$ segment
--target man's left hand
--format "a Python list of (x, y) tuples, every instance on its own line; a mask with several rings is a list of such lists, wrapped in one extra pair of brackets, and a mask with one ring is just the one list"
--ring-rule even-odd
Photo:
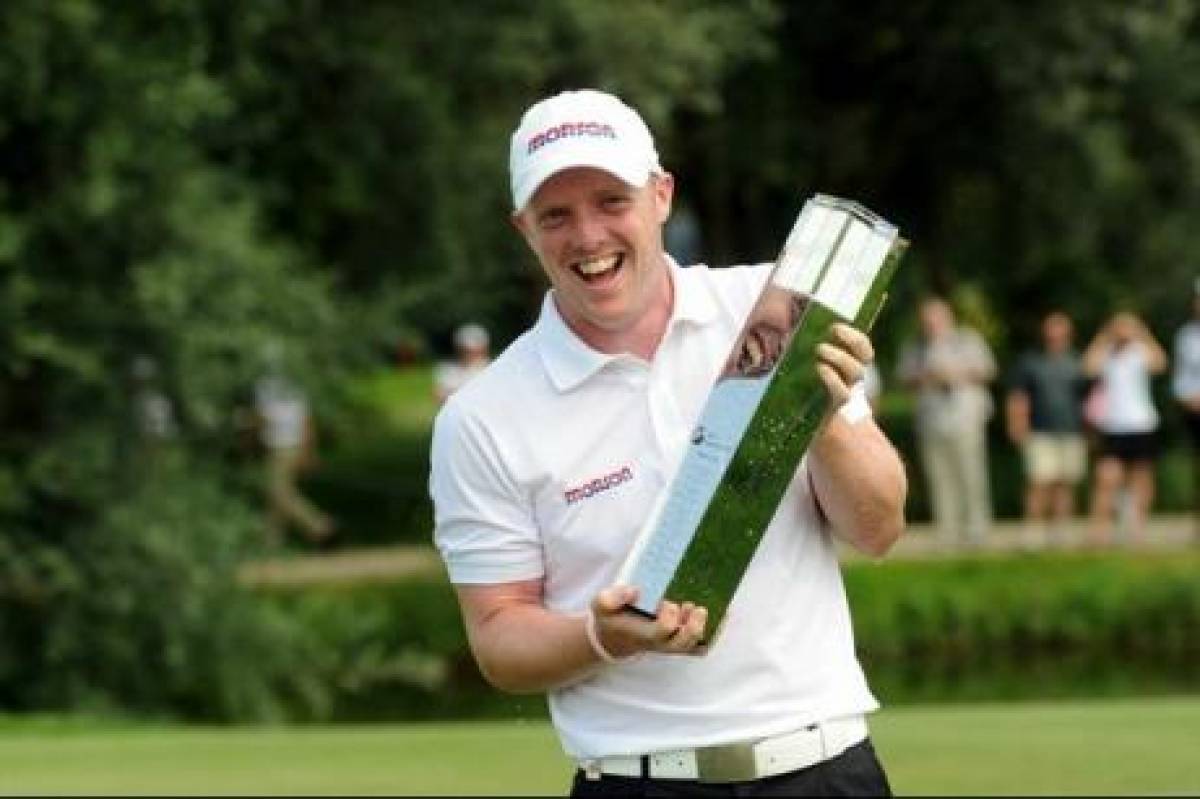
[(850, 325), (838, 322), (831, 326), (829, 337), (816, 348), (818, 374), (829, 394), (835, 409), (846, 402), (851, 387), (861, 379), (865, 368), (874, 358), (873, 346), (866, 335)]

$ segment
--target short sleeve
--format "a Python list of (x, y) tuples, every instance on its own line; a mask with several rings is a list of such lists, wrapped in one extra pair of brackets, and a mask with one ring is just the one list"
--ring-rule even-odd
[(467, 584), (490, 584), (542, 578), (544, 574), (542, 545), (529, 502), (504, 460), (501, 448), (483, 422), (452, 401), (443, 408), (435, 421), (432, 444), (429, 489), (434, 507), (434, 541), (446, 565), (451, 582)]
[(1023, 355), (1017, 362), (1008, 377), (1008, 386), (1009, 390), (1027, 393), (1031, 393), (1031, 358), (1027, 355)]
[(983, 336), (973, 329), (962, 327), (961, 331), (965, 334), (966, 348), (972, 364), (979, 369), (994, 375), (996, 367), (993, 355)]

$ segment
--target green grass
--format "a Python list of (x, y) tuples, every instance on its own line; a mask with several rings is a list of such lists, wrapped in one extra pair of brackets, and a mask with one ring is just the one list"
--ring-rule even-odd
[[(72, 721), (0, 719), (0, 794), (176, 795), (183, 794), (295, 795), (300, 794), (565, 794), (571, 772), (550, 729), (542, 723), (482, 723), (303, 728), (217, 728), (96, 725)], [(895, 708), (877, 714), (872, 723), (875, 740), (898, 794), (1131, 794), (1200, 792), (1200, 696), (1188, 698)]]
[(386, 432), (428, 434), (437, 409), (437, 404), (433, 396), (433, 368), (430, 364), (391, 369), (383, 369), (366, 374), (345, 388), (354, 404), (372, 416), (372, 420), (382, 426)]

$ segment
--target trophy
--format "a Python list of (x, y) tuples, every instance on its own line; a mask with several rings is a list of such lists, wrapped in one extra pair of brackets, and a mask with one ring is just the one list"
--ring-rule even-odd
[(828, 395), (815, 369), (817, 345), (826, 340), (832, 324), (841, 321), (869, 331), (886, 298), (886, 288), (907, 244), (894, 226), (859, 204), (819, 193), (806, 202), (704, 406), (679, 469), (634, 543), (617, 580), (640, 588), (634, 611), (653, 617), (660, 600), (691, 601), (708, 608), (708, 642), (718, 634), (729, 603), (814, 434), (828, 410)]

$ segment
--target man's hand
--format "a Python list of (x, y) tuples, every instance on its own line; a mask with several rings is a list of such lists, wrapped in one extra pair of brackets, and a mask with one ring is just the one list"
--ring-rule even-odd
[(614, 657), (621, 658), (648, 651), (675, 654), (700, 654), (704, 651), (701, 643), (707, 618), (707, 609), (688, 602), (678, 604), (664, 600), (659, 606), (656, 619), (648, 619), (637, 615), (626, 608), (637, 599), (637, 588), (625, 585), (615, 585), (601, 591), (592, 602), (591, 609), (595, 617), (597, 637), (602, 647)]
[(850, 325), (836, 322), (831, 328), (828, 339), (816, 347), (817, 371), (829, 394), (834, 409), (841, 406), (848, 398), (851, 386), (860, 380), (866, 365), (874, 359), (874, 350), (867, 336)]
[(1009, 438), (1014, 444), (1020, 446), (1027, 440), (1030, 433), (1030, 409), (1028, 396), (1023, 390), (1012, 390), (1006, 398), (1006, 425)]

